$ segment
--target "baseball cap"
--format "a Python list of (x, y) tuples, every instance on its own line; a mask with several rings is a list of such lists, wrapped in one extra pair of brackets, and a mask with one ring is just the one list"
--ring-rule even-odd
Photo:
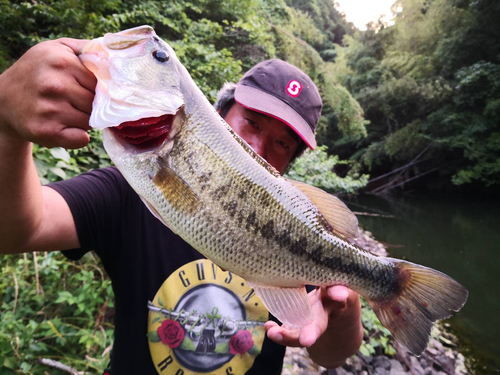
[(257, 64), (244, 75), (237, 84), (234, 97), (236, 102), (249, 109), (271, 116), (285, 123), (296, 132), (309, 148), (314, 149), (316, 145), (315, 132), (322, 108), (322, 101), (316, 86), (310, 78), (298, 68), (284, 61), (277, 59), (272, 59)]

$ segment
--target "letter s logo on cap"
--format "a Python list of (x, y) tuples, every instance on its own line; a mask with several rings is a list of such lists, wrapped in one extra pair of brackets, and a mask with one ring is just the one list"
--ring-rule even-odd
[(299, 94), (302, 88), (302, 86), (299, 82), (295, 80), (291, 80), (288, 84), (286, 88), (287, 93), (291, 96), (293, 97), (297, 97)]

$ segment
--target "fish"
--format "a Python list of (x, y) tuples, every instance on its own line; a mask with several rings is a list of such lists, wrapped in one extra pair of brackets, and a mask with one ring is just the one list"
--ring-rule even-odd
[(271, 313), (289, 328), (301, 328), (313, 319), (305, 285), (321, 286), (344, 285), (363, 296), (382, 323), (407, 350), (418, 355), (427, 347), (431, 328), (436, 320), (448, 318), (465, 304), (469, 292), (460, 283), (439, 271), (399, 259), (377, 256), (355, 245), (352, 240), (358, 234), (358, 223), (354, 214), (337, 198), (315, 187), (285, 178), (254, 151), (217, 113), (180, 62), (171, 46), (157, 36), (153, 28), (145, 25), (96, 38), (84, 46), (79, 56), (84, 65), (95, 74), (98, 82), (90, 120), (92, 128), (102, 129), (104, 146), (111, 159), (154, 216), (206, 257), (220, 267), (244, 278)]

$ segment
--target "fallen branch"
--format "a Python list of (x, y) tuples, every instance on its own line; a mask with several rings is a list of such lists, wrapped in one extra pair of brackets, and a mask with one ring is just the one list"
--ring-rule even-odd
[(15, 314), (17, 305), (19, 293), (19, 287), (17, 278), (14, 270), (12, 270), (13, 280), (14, 278), (15, 292), (15, 297), (14, 301), (13, 314), (14, 312)]
[(370, 183), (381, 179), (391, 175), (402, 170), (402, 169), (406, 169), (410, 167), (420, 163), (426, 161), (433, 159), (434, 158), (426, 158), (428, 159), (417, 160), (413, 160), (407, 164), (404, 165), (384, 174), (373, 178), (373, 179), (368, 180), (367, 184), (371, 184)]
[(438, 170), (449, 165), (451, 163), (449, 163), (438, 167), (437, 167), (423, 173), (421, 173), (409, 179), (403, 181), (397, 184), (386, 188), (386, 190), (390, 190), (394, 188), (396, 188), (407, 183), (411, 181), (419, 178)]
[[(372, 190), (370, 193), (376, 194), (382, 191), (388, 190), (388, 187), (399, 179), (406, 170), (417, 163), (417, 162), (420, 158), (429, 148), (432, 144), (433, 143), (430, 143), (409, 163), (397, 169), (399, 172), (396, 176), (396, 177), (391, 180), (387, 183)], [(374, 181), (375, 179), (371, 180)]]
[(38, 269), (37, 256), (37, 251), (33, 252), (33, 258), (35, 270), (36, 286), (36, 293), (37, 295), (42, 294), (40, 285)]
[(69, 373), (73, 375), (82, 375), (86, 374), (84, 372), (80, 372), (77, 370), (71, 367), (54, 360), (45, 358), (39, 358), (38, 361), (40, 364), (60, 370)]
[(391, 218), (395, 218), (395, 216), (393, 215), (389, 215), (379, 214), (364, 212), (355, 212), (353, 211), (354, 214), (358, 216), (369, 216), (378, 217)]

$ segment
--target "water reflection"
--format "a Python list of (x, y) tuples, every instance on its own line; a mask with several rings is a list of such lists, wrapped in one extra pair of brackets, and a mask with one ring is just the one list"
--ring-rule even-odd
[(362, 211), (395, 216), (393, 218), (358, 216), (361, 226), (372, 232), (378, 240), (393, 246), (388, 249), (392, 256), (408, 260), (437, 269), (451, 276), (467, 287), (469, 291), (469, 299), (463, 310), (450, 320), (455, 331), (468, 346), (467, 350), (486, 364), (489, 369), (480, 369), (478, 373), (500, 372), (500, 325), (497, 320), (500, 313), (500, 203), (492, 200), (473, 200), (460, 198), (419, 196), (397, 198), (369, 196), (352, 197), (347, 203), (353, 211)]

